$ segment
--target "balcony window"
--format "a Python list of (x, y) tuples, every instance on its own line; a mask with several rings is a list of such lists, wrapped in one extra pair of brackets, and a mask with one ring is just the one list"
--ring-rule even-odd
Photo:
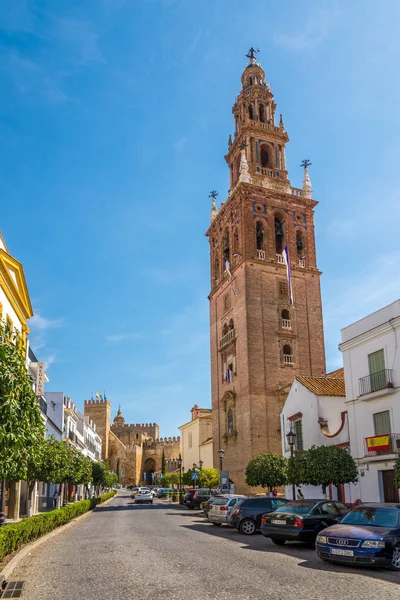
[(296, 436), (295, 449), (298, 451), (303, 451), (304, 447), (303, 446), (303, 439), (302, 424), (302, 420), (300, 419), (293, 422), (293, 429)]
[(384, 370), (373, 373), (367, 376), (363, 377), (359, 379), (359, 396), (370, 394), (377, 391), (382, 390), (393, 387), (392, 378), (392, 370), (384, 369)]
[(284, 364), (293, 364), (293, 356), (292, 349), (289, 345), (285, 345), (283, 348), (283, 360)]

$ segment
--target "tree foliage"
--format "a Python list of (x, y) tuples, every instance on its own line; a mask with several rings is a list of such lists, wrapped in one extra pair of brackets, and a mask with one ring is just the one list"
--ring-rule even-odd
[(269, 453), (265, 454), (261, 453), (249, 462), (246, 468), (245, 474), (246, 476), (246, 483), (251, 486), (260, 486), (267, 487), (271, 490), (273, 488), (287, 483), (288, 460), (284, 457), (277, 454)]
[(395, 479), (397, 487), (398, 488), (400, 489), (400, 456), (399, 456), (396, 461), (395, 464)]
[(163, 451), (162, 455), (161, 472), (163, 476), (166, 475), (166, 460), (164, 450)]
[(346, 449), (335, 446), (314, 446), (302, 453), (297, 453), (290, 459), (289, 478), (289, 483), (321, 486), (323, 494), (326, 495), (326, 488), (330, 485), (337, 485), (357, 482), (358, 478), (357, 468), (354, 460), (350, 454)]
[(36, 456), (42, 446), (45, 432), (44, 424), (40, 412), (38, 400), (32, 388), (25, 362), (25, 350), (18, 335), (10, 331), (9, 327), (0, 322), (0, 336), (2, 341), (0, 345), (0, 479), (6, 478), (12, 480), (27, 479), (28, 462), (34, 462)]
[(214, 468), (203, 468), (199, 473), (199, 486), (206, 488), (215, 488), (219, 486), (220, 475), (218, 470)]
[(97, 487), (111, 487), (118, 482), (116, 473), (111, 473), (108, 463), (103, 461), (99, 461), (92, 464), (92, 480), (93, 484)]

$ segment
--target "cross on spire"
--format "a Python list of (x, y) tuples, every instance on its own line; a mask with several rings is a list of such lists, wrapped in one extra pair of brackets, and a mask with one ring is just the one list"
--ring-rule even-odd
[(300, 166), (304, 168), (305, 169), (307, 169), (312, 163), (308, 159), (304, 159), (301, 164)]

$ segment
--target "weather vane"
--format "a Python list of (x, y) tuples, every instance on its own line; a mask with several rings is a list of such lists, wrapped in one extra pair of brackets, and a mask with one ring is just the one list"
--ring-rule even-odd
[(260, 51), (258, 48), (256, 49), (252, 47), (251, 47), (249, 51), (245, 56), (251, 60), (251, 61), (255, 61), (256, 56), (255, 58), (256, 53), (259, 53)]
[(214, 199), (215, 201), (218, 195), (218, 192), (214, 190), (210, 192), (209, 197)]
[(304, 159), (301, 164), (300, 166), (305, 168), (304, 169), (308, 168), (312, 163), (308, 159)]

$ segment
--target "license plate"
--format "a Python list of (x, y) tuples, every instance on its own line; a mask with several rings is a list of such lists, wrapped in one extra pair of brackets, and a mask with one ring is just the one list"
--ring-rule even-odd
[(277, 519), (275, 520), (271, 520), (272, 525), (273, 524), (280, 525), (286, 525), (286, 521), (285, 520), (281, 520)]
[(354, 552), (353, 550), (341, 549), (331, 548), (331, 554), (345, 556), (354, 556)]

